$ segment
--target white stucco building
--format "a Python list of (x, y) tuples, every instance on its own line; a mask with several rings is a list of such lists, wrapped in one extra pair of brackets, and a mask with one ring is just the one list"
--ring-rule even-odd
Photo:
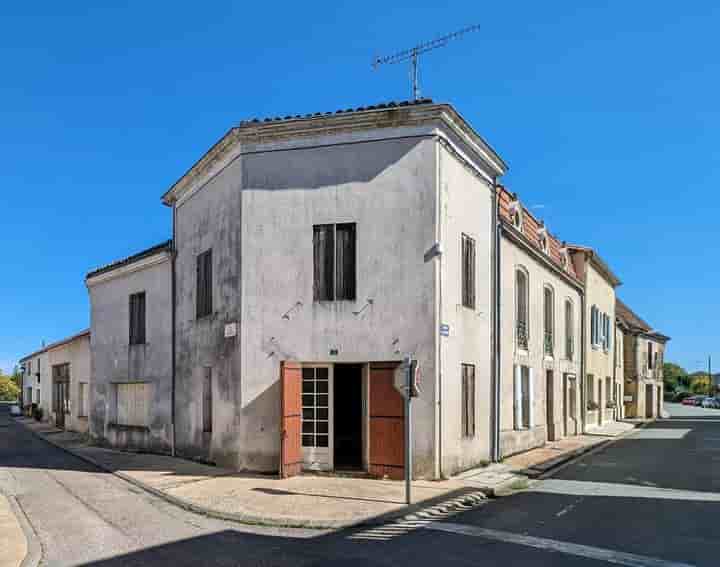
[(494, 184), (507, 167), (494, 151), (450, 105), (420, 101), (306, 116), (246, 122), (232, 129), (165, 194), (163, 202), (173, 208), (175, 248), (176, 442), (177, 452), (240, 469), (298, 473), (301, 469), (364, 470), (375, 476), (401, 477), (404, 469), (402, 399), (392, 385), (394, 370), (404, 354), (412, 354), (422, 367), (422, 393), (414, 403), (414, 471), (417, 476), (441, 477), (492, 458), (493, 343)]

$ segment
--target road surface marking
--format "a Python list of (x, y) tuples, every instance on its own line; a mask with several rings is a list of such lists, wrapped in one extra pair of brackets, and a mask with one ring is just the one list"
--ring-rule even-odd
[(544, 493), (583, 496), (610, 497), (635, 498), (663, 499), (708, 502), (720, 502), (720, 493), (695, 491), (617, 483), (612, 483), (555, 479), (546, 479), (532, 487), (528, 491)]
[(695, 567), (690, 564), (663, 560), (650, 557), (601, 548), (559, 541), (545, 538), (535, 537), (509, 532), (487, 529), (474, 526), (444, 522), (430, 522), (424, 529), (477, 537), (508, 543), (588, 558), (631, 567)]

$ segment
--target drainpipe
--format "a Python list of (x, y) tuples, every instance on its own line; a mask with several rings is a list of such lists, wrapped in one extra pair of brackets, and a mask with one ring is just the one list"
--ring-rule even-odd
[(437, 437), (435, 445), (435, 475), (437, 479), (443, 479), (443, 468), (442, 464), (443, 454), (442, 450), (443, 438), (443, 428), (442, 421), (443, 417), (442, 404), (442, 353), (443, 339), (440, 335), (440, 327), (443, 318), (442, 269), (443, 252), (442, 247), (442, 206), (441, 169), (440, 162), (441, 158), (440, 143), (436, 138), (435, 142), (436, 172), (436, 202), (435, 239), (440, 249), (440, 253), (437, 257), (435, 265), (435, 278), (437, 294), (437, 310), (434, 333), (436, 343), (436, 382), (435, 386), (436, 400), (436, 426), (435, 430)]
[(499, 462), (501, 458), (500, 449), (501, 375), (502, 368), (501, 359), (501, 259), (501, 228), (498, 215), (497, 177), (494, 177), (492, 187), (492, 224), (493, 228), (492, 251), (492, 280), (491, 284), (492, 310), (492, 364), (492, 378), (493, 398), (491, 414), (492, 432), (492, 453), (491, 457), (494, 462)]
[(172, 232), (171, 255), (171, 356), (171, 456), (176, 457), (176, 416), (175, 412), (176, 400), (176, 297), (176, 258), (177, 254), (176, 247), (176, 203), (173, 201), (172, 210)]

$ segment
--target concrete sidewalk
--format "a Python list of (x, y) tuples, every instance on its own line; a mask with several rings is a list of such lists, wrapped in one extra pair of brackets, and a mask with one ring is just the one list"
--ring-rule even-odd
[(621, 421), (613, 422), (591, 428), (586, 434), (565, 438), (555, 442), (550, 442), (543, 446), (505, 459), (503, 463), (508, 467), (508, 471), (517, 474), (523, 474), (531, 478), (536, 478), (545, 474), (556, 467), (589, 451), (597, 449), (610, 443), (616, 438), (622, 437), (646, 422), (640, 422), (634, 423)]
[(90, 445), (84, 435), (59, 430), (51, 425), (20, 417), (17, 421), (49, 442), (170, 502), (202, 514), (241, 522), (276, 526), (333, 529), (363, 524), (374, 524), (437, 506), (460, 506), (478, 502), (497, 493), (510, 491), (513, 484), (527, 479), (506, 471), (502, 465), (492, 465), (468, 472), (461, 478), (436, 482), (419, 480), (413, 482), (413, 506), (406, 506), (404, 499), (404, 482), (307, 474), (287, 479), (266, 475), (243, 474), (178, 458), (154, 454), (122, 452)]
[(28, 553), (28, 543), (25, 534), (8, 498), (0, 493), (0, 567), (19, 567), (22, 563)]
[(413, 505), (408, 507), (404, 500), (404, 482), (307, 474), (284, 480), (270, 475), (243, 474), (178, 458), (154, 454), (125, 452), (89, 445), (86, 436), (60, 430), (46, 423), (39, 423), (27, 418), (17, 418), (19, 422), (49, 442), (168, 501), (187, 509), (206, 515), (240, 522), (275, 526), (331, 529), (382, 522), (439, 505), (462, 505), (489, 497), (505, 495), (528, 486), (528, 477), (536, 477), (560, 463), (597, 446), (634, 427), (627, 424), (616, 424), (592, 434), (565, 439), (507, 459), (503, 462), (467, 471), (449, 480), (437, 481), (413, 481)]

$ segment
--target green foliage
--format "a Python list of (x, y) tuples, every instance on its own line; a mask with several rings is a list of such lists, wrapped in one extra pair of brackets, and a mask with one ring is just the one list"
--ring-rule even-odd
[(689, 388), (690, 382), (687, 371), (676, 363), (666, 362), (663, 365), (663, 374), (664, 386), (666, 391), (681, 391)]
[(709, 392), (710, 380), (707, 373), (701, 373), (693, 373), (690, 378), (691, 378), (690, 390), (696, 394), (706, 394)]
[(20, 389), (14, 381), (12, 377), (8, 376), (0, 375), (0, 401), (14, 401), (18, 400)]

